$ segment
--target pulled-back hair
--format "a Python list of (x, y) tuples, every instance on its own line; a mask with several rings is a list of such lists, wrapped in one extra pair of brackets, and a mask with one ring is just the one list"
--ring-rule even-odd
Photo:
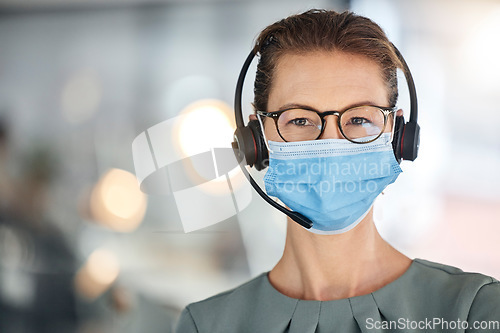
[(255, 49), (260, 54), (254, 87), (254, 106), (256, 110), (267, 110), (267, 106), (274, 75), (279, 59), (285, 54), (302, 54), (317, 51), (339, 51), (364, 56), (378, 64), (384, 81), (387, 85), (390, 106), (395, 106), (398, 97), (397, 82), (397, 68), (403, 67), (391, 43), (381, 28), (370, 19), (347, 11), (340, 13), (332, 11), (314, 9), (303, 13), (285, 18), (265, 28), (257, 38)]

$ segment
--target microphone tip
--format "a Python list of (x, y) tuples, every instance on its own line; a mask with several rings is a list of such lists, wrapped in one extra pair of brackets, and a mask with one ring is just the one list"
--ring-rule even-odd
[(313, 222), (310, 219), (299, 213), (294, 211), (290, 211), (290, 217), (296, 222), (302, 226), (307, 229), (309, 229), (313, 226)]

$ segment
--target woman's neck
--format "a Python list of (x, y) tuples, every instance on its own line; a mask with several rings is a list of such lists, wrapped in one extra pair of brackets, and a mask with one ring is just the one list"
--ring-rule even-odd
[(371, 210), (360, 224), (348, 232), (337, 235), (318, 235), (307, 231), (292, 221), (288, 221), (288, 228), (285, 248), (282, 258), (269, 274), (270, 281), (277, 290), (290, 297), (309, 300), (330, 300), (346, 298), (366, 294), (374, 291), (393, 281), (403, 274), (411, 264), (411, 260), (397, 251), (381, 238), (373, 222), (373, 215)]

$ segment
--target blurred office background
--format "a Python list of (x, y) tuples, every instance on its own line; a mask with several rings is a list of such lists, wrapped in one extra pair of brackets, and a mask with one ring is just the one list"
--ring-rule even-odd
[[(189, 303), (235, 286), (272, 267), (279, 258), (284, 243), (285, 219), (253, 194), (251, 204), (238, 215), (186, 235), (173, 195), (146, 195), (138, 190), (131, 147), (135, 137), (155, 124), (177, 117), (190, 103), (213, 99), (231, 106), (238, 72), (260, 29), (282, 17), (316, 7), (340, 10), (351, 9), (378, 22), (405, 56), (413, 72), (418, 92), (422, 134), (420, 155), (416, 163), (403, 162), (404, 175), (378, 199), (376, 214), (378, 227), (385, 238), (408, 256), (434, 260), (500, 278), (500, 175), (500, 105), (500, 61), (500, 2), (489, 0), (393, 0), (321, 1), (127, 0), (0, 0), (0, 332), (170, 332), (180, 310)], [(245, 85), (245, 111), (250, 112), (251, 84)], [(402, 81), (401, 106), (407, 110), (407, 94)], [(206, 141), (206, 134), (193, 135), (194, 143)], [(192, 209), (204, 206), (193, 200)], [(219, 132), (216, 124), (210, 130)]]

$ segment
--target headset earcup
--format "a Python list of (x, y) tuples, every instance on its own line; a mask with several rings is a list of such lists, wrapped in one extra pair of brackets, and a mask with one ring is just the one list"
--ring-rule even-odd
[(233, 149), (239, 163), (244, 162), (246, 165), (253, 166), (259, 171), (265, 169), (268, 165), (268, 151), (261, 131), (259, 122), (256, 120), (251, 120), (246, 127), (237, 128), (234, 135), (234, 141), (232, 144)]
[(262, 170), (268, 167), (268, 152), (262, 132), (261, 127), (259, 121), (255, 120), (250, 120), (247, 126), (252, 130), (253, 136), (255, 140), (256, 152), (256, 156), (254, 166), (258, 171)]
[(418, 124), (410, 121), (411, 122), (406, 123), (404, 127), (403, 135), (401, 145), (402, 145), (401, 154), (402, 159), (414, 161), (417, 158), (419, 146), (419, 135), (420, 129)]
[(243, 162), (247, 165), (253, 166), (256, 160), (256, 145), (254, 137), (252, 131), (248, 126), (237, 128), (234, 134), (234, 141), (232, 145), (235, 155), (239, 163)]
[(393, 143), (392, 141), (393, 147), (393, 149), (395, 157), (399, 164), (401, 162), (402, 154), (402, 143), (403, 135), (405, 127), (405, 121), (403, 116), (396, 116), (395, 121), (394, 134)]

